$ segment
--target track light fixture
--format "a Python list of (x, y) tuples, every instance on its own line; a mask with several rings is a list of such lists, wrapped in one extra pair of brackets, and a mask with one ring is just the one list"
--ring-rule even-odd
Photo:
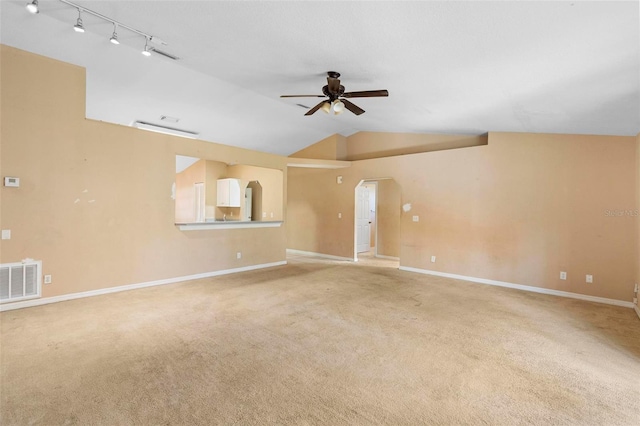
[(84, 33), (85, 31), (81, 17), (81, 11), (82, 10), (78, 9), (78, 17), (76, 25), (74, 25), (74, 31), (81, 33)]
[[(155, 36), (146, 33), (122, 23), (102, 14), (67, 0), (58, 0), (58, 1), (76, 9), (78, 12), (78, 17), (76, 23), (73, 27), (75, 32), (85, 32), (85, 28), (83, 24), (82, 17), (83, 12), (105, 21), (112, 23), (114, 27), (113, 32), (109, 40), (114, 44), (120, 44), (118, 37), (118, 30), (123, 28), (129, 31), (145, 38), (145, 47), (142, 54), (146, 56), (151, 56), (152, 51), (174, 60), (180, 59), (178, 57), (162, 51), (148, 45), (149, 41), (161, 45), (167, 45), (167, 43)], [(35, 14), (40, 12), (38, 0), (34, 0), (26, 4), (26, 9), (31, 13)]]
[(35, 14), (39, 13), (39, 11), (38, 0), (34, 0), (30, 3), (27, 3), (26, 8), (30, 13)]
[(111, 35), (110, 42), (113, 44), (118, 45), (120, 44), (118, 40), (117, 31), (117, 24), (114, 23), (114, 30), (112, 36)]
[(143, 55), (148, 57), (151, 56), (151, 52), (148, 46), (148, 38), (145, 38), (145, 46), (143, 51), (141, 52)]

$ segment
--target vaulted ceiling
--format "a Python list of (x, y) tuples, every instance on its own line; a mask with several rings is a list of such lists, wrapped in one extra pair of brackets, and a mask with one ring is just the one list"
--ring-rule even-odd
[[(176, 61), (155, 54), (148, 58), (140, 54), (145, 42), (141, 35), (119, 28), (120, 46), (109, 44), (114, 25), (85, 13), (82, 18), (87, 31), (82, 34), (71, 31), (79, 12), (58, 0), (40, 0), (40, 13), (34, 16), (25, 10), (26, 0), (0, 2), (1, 43), (87, 67), (87, 117), (129, 126), (135, 120), (161, 123), (160, 117), (166, 115), (180, 119), (171, 126), (198, 132), (203, 140), (287, 155), (335, 133), (349, 135), (359, 131), (477, 134), (493, 131), (627, 135), (640, 133), (640, 13), (638, 1), (394, 2), (336, 2), (140, 1), (76, 1), (81, 5), (168, 43), (151, 45), (181, 58)], [(329, 70), (339, 71), (347, 91), (388, 89), (390, 97), (352, 100), (367, 112), (359, 117), (347, 112), (335, 117), (319, 112), (307, 118), (301, 105), (314, 106), (318, 98), (280, 99), (280, 94), (320, 94)]]

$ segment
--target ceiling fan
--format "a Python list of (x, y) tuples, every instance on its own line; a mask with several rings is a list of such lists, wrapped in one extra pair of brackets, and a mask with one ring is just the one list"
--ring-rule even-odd
[(340, 84), (340, 73), (333, 71), (329, 71), (327, 79), (328, 84), (322, 88), (323, 95), (281, 95), (280, 98), (307, 97), (329, 98), (322, 101), (307, 112), (304, 116), (310, 116), (320, 109), (327, 113), (331, 113), (337, 115), (344, 111), (345, 108), (357, 115), (364, 113), (365, 111), (345, 98), (382, 97), (388, 97), (388, 90), (382, 90), (345, 92), (345, 87)]

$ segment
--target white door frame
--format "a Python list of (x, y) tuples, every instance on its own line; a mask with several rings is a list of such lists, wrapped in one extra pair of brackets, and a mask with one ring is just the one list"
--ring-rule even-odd
[(358, 219), (357, 215), (358, 197), (358, 188), (365, 184), (371, 184), (375, 186), (375, 200), (376, 204), (375, 209), (376, 213), (375, 230), (375, 251), (374, 255), (377, 256), (378, 252), (378, 219), (377, 221), (378, 214), (377, 210), (378, 198), (378, 179), (363, 179), (358, 183), (354, 189), (354, 261), (357, 262), (358, 260), (358, 225), (357, 221)]
[(195, 222), (205, 222), (205, 218), (206, 214), (205, 209), (205, 186), (204, 182), (195, 182), (194, 185), (194, 196)]

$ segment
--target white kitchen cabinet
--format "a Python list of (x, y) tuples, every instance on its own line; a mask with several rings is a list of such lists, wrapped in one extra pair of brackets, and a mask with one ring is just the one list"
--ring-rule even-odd
[(217, 207), (241, 207), (241, 193), (240, 180), (238, 179), (229, 178), (225, 179), (217, 179)]

